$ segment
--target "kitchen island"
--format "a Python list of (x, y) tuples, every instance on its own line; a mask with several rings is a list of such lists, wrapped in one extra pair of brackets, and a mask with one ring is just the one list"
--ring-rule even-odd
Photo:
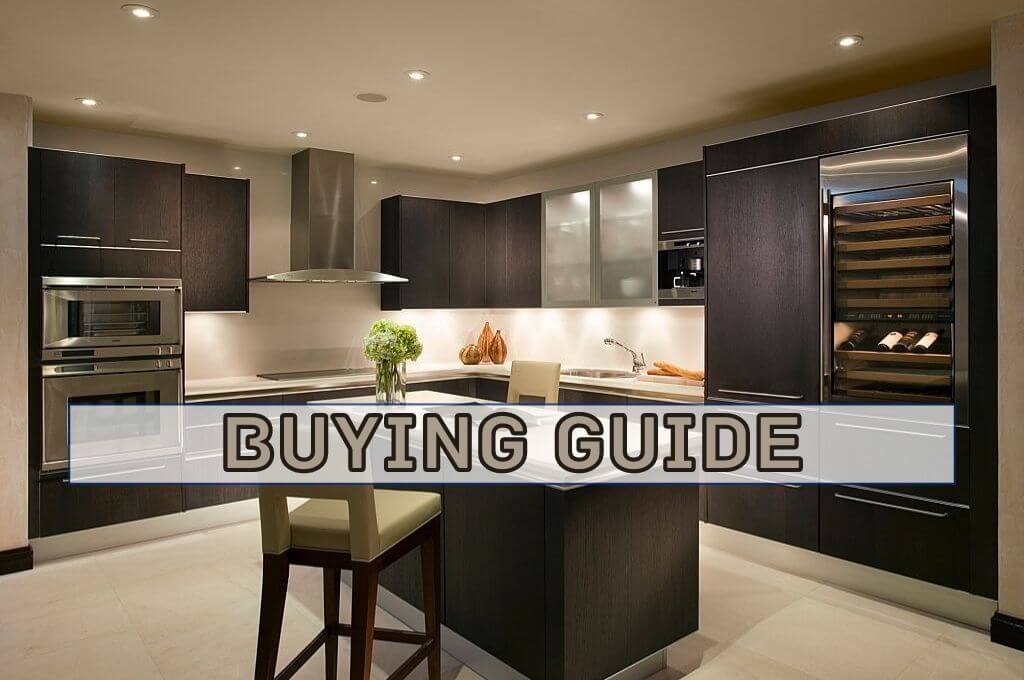
[[(447, 648), (459, 655), (452, 642), (468, 643), (504, 664), (504, 674), (544, 680), (597, 680), (613, 676), (644, 677), (658, 669), (664, 648), (698, 629), (698, 490), (696, 486), (578, 485), (511, 484), (507, 485), (438, 485), (417, 487), (441, 494), (443, 507), (442, 554), (444, 594), (442, 613)], [(416, 551), (390, 566), (381, 576), (381, 606), (412, 626), (421, 625), (422, 587), (419, 555)], [(425, 393), (433, 401), (455, 403), (461, 396)]]

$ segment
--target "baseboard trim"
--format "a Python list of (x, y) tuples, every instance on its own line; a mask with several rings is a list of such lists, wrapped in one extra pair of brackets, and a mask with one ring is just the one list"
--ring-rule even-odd
[(25, 545), (27, 546), (0, 551), (0, 575), (29, 570), (33, 568), (34, 560), (32, 545)]
[(197, 509), (58, 535), (32, 539), (36, 560), (40, 563), (95, 551), (122, 546), (258, 519), (258, 502), (255, 498), (231, 503)]
[(990, 638), (992, 642), (1019, 650), (1024, 651), (1024, 619), (1019, 618), (997, 611), (991, 618)]
[(851, 562), (703, 522), (700, 528), (700, 544), (733, 554), (753, 562), (911, 608), (926, 613), (988, 631), (997, 603), (991, 599)]

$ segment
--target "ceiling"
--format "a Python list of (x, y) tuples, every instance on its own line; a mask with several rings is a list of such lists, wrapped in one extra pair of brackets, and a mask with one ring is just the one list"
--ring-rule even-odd
[[(988, 66), (990, 21), (1024, 9), (1024, 0), (605, 0), (364, 0), (141, 0), (161, 11), (155, 20), (139, 21), (120, 9), (121, 0), (0, 1), (0, 91), (31, 95), (41, 121), (188, 137), (259, 149), (290, 151), (309, 146), (350, 151), (366, 161), (389, 165), (500, 176), (644, 142), (763, 117), (930, 78)], [(835, 38), (849, 32), (864, 35), (864, 44), (845, 51), (835, 46)], [(354, 94), (377, 91), (391, 98), (383, 104), (363, 103)], [(406, 70), (424, 68), (432, 75), (420, 83), (408, 79)], [(101, 105), (87, 110), (75, 97), (96, 97)], [(592, 110), (606, 115), (593, 123), (582, 116)], [(307, 141), (291, 136), (295, 129), (311, 132)], [(456, 152), (465, 157), (457, 164), (447, 158)]]

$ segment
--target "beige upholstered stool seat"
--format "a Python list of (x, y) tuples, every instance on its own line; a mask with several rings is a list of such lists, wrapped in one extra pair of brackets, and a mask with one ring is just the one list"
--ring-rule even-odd
[[(349, 552), (351, 547), (348, 502), (326, 499), (312, 499), (290, 512), (292, 547)], [(441, 497), (435, 493), (398, 490), (374, 490), (375, 506), (380, 543), (380, 550), (384, 551), (441, 512)]]

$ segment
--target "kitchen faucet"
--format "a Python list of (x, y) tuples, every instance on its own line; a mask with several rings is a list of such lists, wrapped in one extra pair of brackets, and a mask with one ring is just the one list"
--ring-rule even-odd
[(630, 348), (614, 339), (609, 337), (604, 339), (604, 344), (617, 346), (629, 352), (632, 356), (633, 364), (632, 371), (636, 374), (641, 373), (646, 367), (645, 359), (643, 353), (638, 354)]

